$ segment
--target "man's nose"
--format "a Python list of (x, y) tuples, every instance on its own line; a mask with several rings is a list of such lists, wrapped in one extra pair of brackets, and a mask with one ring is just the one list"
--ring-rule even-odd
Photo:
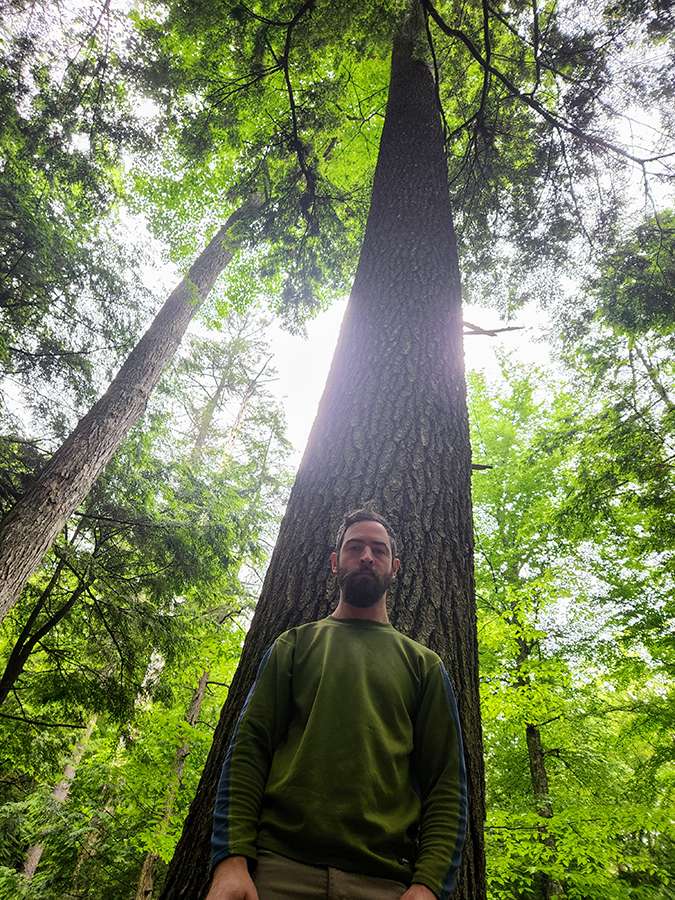
[(374, 558), (372, 552), (369, 547), (365, 546), (361, 554), (361, 562), (372, 563), (374, 562)]

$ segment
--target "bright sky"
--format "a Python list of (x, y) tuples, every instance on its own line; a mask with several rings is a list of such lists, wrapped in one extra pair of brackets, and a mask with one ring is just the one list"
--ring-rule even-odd
[[(346, 305), (346, 299), (335, 303), (326, 311), (307, 324), (307, 338), (289, 334), (278, 326), (273, 326), (270, 332), (270, 343), (278, 373), (278, 382), (269, 386), (282, 402), (286, 413), (289, 439), (295, 449), (289, 464), (294, 468), (298, 464), (314, 419), (329, 369)], [(550, 357), (550, 348), (544, 339), (548, 321), (540, 310), (528, 309), (522, 312), (522, 323), (527, 325), (524, 330), (501, 334), (496, 337), (480, 336), (465, 336), (465, 354), (467, 368), (484, 370), (488, 376), (498, 377), (498, 368), (495, 351), (499, 349), (516, 351), (520, 363), (545, 364)], [(496, 313), (483, 307), (464, 305), (464, 319), (480, 327), (495, 328), (505, 324), (499, 321)], [(518, 319), (507, 324), (522, 324)]]

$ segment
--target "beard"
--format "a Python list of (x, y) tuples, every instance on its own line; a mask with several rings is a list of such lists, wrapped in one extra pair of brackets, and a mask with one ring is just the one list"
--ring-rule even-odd
[(346, 602), (353, 606), (361, 608), (367, 608), (376, 604), (385, 593), (392, 581), (393, 573), (385, 575), (379, 575), (370, 569), (362, 569), (346, 572), (338, 566), (337, 578), (339, 587)]

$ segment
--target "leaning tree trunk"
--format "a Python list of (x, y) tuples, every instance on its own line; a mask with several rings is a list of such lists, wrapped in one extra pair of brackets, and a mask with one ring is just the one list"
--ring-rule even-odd
[(457, 893), (464, 900), (480, 900), (485, 896), (483, 840), (484, 792), (472, 567), (471, 467), (464, 379), (459, 271), (450, 205), (443, 140), (433, 78), (427, 63), (415, 57), (415, 40), (408, 27), (396, 35), (388, 103), (373, 188), (372, 201), (357, 273), (327, 384), (289, 502), (255, 614), (201, 780), (167, 876), (162, 898), (202, 898), (207, 888), (212, 810), (225, 750), (262, 653), (281, 630), (326, 615), (335, 601), (335, 584), (329, 575), (328, 558), (342, 513), (370, 501), (391, 520), (401, 539), (402, 573), (391, 594), (391, 620), (398, 628), (427, 644), (444, 658), (456, 686), (464, 735), (470, 802), (468, 834)]
[[(179, 789), (182, 783), (186, 759), (190, 752), (190, 741), (186, 738), (176, 750), (171, 783), (165, 801), (164, 813), (160, 825), (160, 832), (162, 836), (166, 834), (170, 823)], [(159, 855), (149, 851), (145, 856), (138, 882), (135, 900), (150, 900), (153, 893), (155, 881), (155, 868), (160, 859)], [(189, 726), (194, 728), (198, 722), (208, 683), (208, 671), (204, 670), (194, 691), (185, 718)]]
[(254, 197), (232, 214), (191, 267), (188, 273), (169, 296), (146, 332), (131, 353), (105, 393), (82, 419), (54, 455), (31, 487), (14, 506), (0, 525), (0, 622), (15, 604), (26, 581), (39, 565), (56, 536), (90, 489), (129, 431), (142, 415), (152, 390), (177, 349), (191, 319), (212, 288), (217, 277), (232, 258), (241, 240), (242, 226), (259, 204)]
[[(71, 757), (64, 769), (62, 777), (53, 789), (52, 800), (55, 804), (62, 805), (66, 802), (79, 765), (87, 747), (96, 723), (96, 715), (90, 719), (86, 729), (76, 744)], [(39, 842), (28, 849), (25, 859), (23, 873), (27, 879), (31, 880), (37, 869), (43, 853), (44, 845)]]

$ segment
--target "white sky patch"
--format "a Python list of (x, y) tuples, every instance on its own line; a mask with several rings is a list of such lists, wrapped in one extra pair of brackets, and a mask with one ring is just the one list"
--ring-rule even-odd
[[(288, 438), (293, 445), (294, 451), (289, 462), (291, 468), (297, 467), (306, 443), (326, 381), (347, 302), (346, 298), (338, 301), (306, 325), (307, 337), (290, 334), (275, 323), (270, 330), (269, 338), (279, 379), (269, 387), (282, 404), (286, 413)], [(500, 334), (495, 337), (478, 335), (464, 337), (466, 369), (482, 370), (490, 380), (499, 377), (498, 350), (514, 352), (519, 362), (534, 365), (546, 365), (550, 363), (550, 346), (545, 339), (550, 326), (546, 313), (539, 309), (525, 308), (521, 316), (508, 323), (501, 322), (496, 312), (485, 307), (464, 305), (464, 318), (473, 324), (487, 329), (510, 325), (524, 325), (522, 330)]]

